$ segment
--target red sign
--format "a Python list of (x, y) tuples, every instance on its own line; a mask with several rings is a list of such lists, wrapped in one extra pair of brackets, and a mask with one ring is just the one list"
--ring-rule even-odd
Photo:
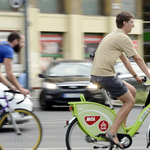
[(136, 50), (138, 47), (138, 41), (134, 40), (132, 40), (132, 42)]
[(101, 39), (102, 41), (102, 36), (98, 35), (85, 35), (84, 38), (84, 43), (100, 43)]
[(85, 121), (88, 125), (92, 125), (96, 123), (100, 118), (100, 116), (85, 116)]
[(104, 120), (100, 122), (99, 125), (99, 129), (104, 132), (105, 131), (108, 129), (109, 125), (107, 121)]

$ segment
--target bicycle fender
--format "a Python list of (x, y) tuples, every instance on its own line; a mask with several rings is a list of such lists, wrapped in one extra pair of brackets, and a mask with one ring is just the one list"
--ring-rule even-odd
[(72, 121), (76, 119), (76, 117), (73, 117), (69, 122), (67, 119), (66, 124), (64, 127), (69, 126), (67, 125), (71, 124)]

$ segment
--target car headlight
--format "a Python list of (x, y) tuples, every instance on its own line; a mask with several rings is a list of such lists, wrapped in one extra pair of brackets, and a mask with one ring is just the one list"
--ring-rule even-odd
[(53, 89), (57, 89), (57, 85), (53, 83), (51, 83), (43, 82), (43, 86), (44, 88)]
[(90, 83), (87, 87), (87, 88), (94, 89), (98, 89), (98, 86), (96, 84)]

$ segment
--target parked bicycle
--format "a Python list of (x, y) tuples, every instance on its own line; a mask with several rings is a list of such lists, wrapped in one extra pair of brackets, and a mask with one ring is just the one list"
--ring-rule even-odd
[[(66, 126), (69, 125), (66, 134), (65, 143), (66, 141), (66, 146), (68, 150), (74, 150), (79, 149), (77, 150), (90, 149), (104, 149), (111, 150), (117, 146), (115, 145), (114, 145), (105, 139), (103, 138), (108, 130), (109, 130), (115, 119), (116, 115), (115, 109), (114, 108), (111, 102), (111, 99), (109, 94), (104, 88), (104, 92), (106, 93), (110, 106), (110, 108), (105, 106), (104, 105), (92, 102), (87, 102), (82, 94), (80, 97), (81, 101), (82, 102), (69, 102), (70, 107), (69, 108), (72, 113), (73, 117), (70, 121), (67, 121)], [(132, 144), (132, 138), (138, 130), (146, 118), (150, 111), (150, 95), (149, 93), (148, 98), (142, 111), (138, 117), (136, 121), (132, 126), (126, 127), (122, 124), (120, 126), (117, 132), (117, 135), (119, 140), (125, 149), (130, 147)], [(147, 132), (147, 149), (150, 145), (150, 125)], [(77, 143), (76, 141), (81, 141)]]
[[(0, 123), (0, 149), (3, 150), (25, 150), (27, 149), (32, 150), (36, 150), (40, 143), (42, 136), (42, 128), (41, 124), (39, 120), (33, 112), (23, 109), (17, 109), (13, 110), (9, 105), (9, 101), (12, 101), (14, 98), (15, 94), (20, 94), (20, 92), (12, 90), (5, 90), (4, 93), (4, 97), (0, 97), (0, 99), (5, 99), (7, 105), (1, 109), (0, 114), (1, 118)], [(24, 101), (24, 99), (16, 103), (18, 104)], [(7, 93), (12, 93), (11, 95), (9, 94), (9, 97)]]

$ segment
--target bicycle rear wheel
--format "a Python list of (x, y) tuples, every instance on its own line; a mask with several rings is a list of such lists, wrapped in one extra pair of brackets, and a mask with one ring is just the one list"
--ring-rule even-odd
[(77, 118), (73, 120), (69, 126), (67, 130), (65, 139), (67, 150), (80, 150), (87, 149), (85, 150), (99, 149), (112, 150), (112, 148), (111, 143), (105, 141), (101, 141), (94, 139), (87, 135), (82, 131), (81, 130), (77, 124), (78, 124), (78, 122)]
[(0, 146), (1, 150), (28, 150), (26, 149), (33, 150), (37, 150), (35, 149), (39, 146), (42, 136), (42, 128), (39, 120), (36, 116), (36, 115), (31, 112), (28, 111), (23, 109), (16, 109), (12, 114), (13, 117), (16, 122), (17, 125), (21, 132), (21, 134), (17, 134), (15, 130), (14, 131), (14, 127), (11, 122), (11, 118), (10, 113), (6, 113), (2, 118), (0, 122)]

